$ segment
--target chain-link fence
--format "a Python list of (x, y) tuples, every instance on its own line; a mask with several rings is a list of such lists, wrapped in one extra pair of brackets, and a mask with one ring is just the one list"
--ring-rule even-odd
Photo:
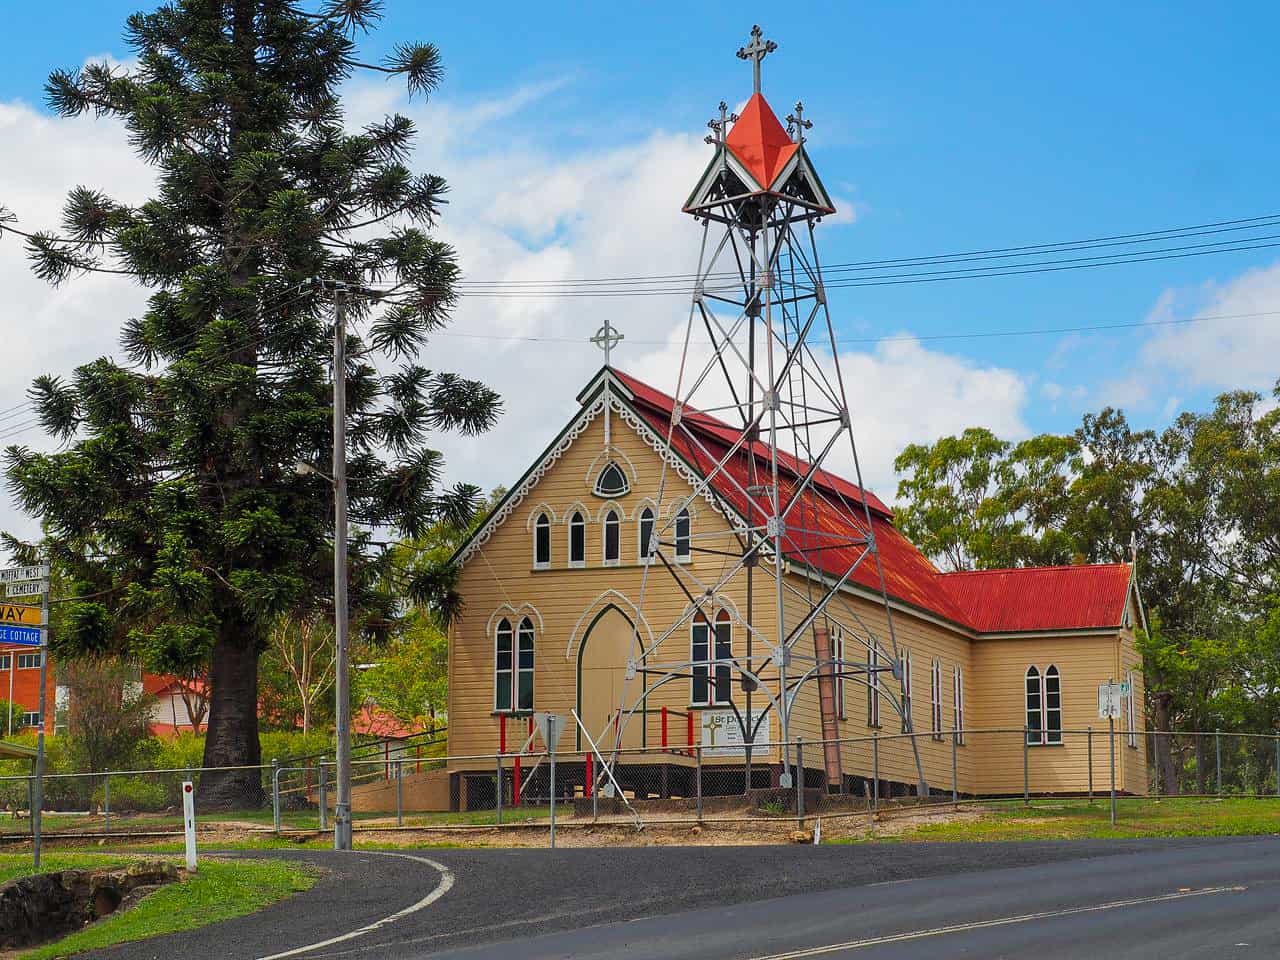
[[(1126, 730), (1013, 728), (903, 733), (877, 731), (855, 737), (722, 746), (689, 743), (683, 717), (672, 721), (667, 746), (614, 748), (607, 739), (595, 749), (546, 751), (535, 736), (514, 751), (446, 756), (443, 736), (371, 744), (353, 750), (352, 811), (355, 831), (460, 831), (511, 828), (549, 830), (554, 818), (563, 826), (606, 823), (695, 824), (711, 821), (790, 821), (882, 811), (904, 806), (960, 804), (1075, 797), (1095, 799), (1164, 796), (1280, 797), (1280, 735), (1209, 732), (1131, 732)], [(197, 796), (208, 775), (250, 770), (259, 778), (264, 806), (201, 816), (203, 833), (319, 835), (332, 827), (336, 772), (332, 756), (317, 754), (242, 768), (138, 770), (49, 775), (45, 781), (44, 831), (48, 837), (112, 834), (134, 837), (177, 835), (181, 829), (181, 784), (193, 780)], [(17, 839), (29, 832), (30, 775), (0, 776), (0, 805), (11, 817), (0, 839)]]

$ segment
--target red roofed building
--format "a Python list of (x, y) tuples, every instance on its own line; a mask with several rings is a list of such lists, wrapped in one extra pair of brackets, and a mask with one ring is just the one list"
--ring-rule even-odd
[[(768, 458), (766, 444), (743, 443), (725, 460), (739, 433), (716, 417), (692, 410), (679, 411), (687, 431), (671, 431), (672, 397), (625, 373), (605, 367), (579, 395), (580, 409), (457, 554), (464, 611), (451, 630), (449, 755), (487, 755), (518, 750), (526, 740), (533, 711), (577, 712), (593, 739), (609, 738), (628, 679), (633, 633), (648, 638), (658, 612), (669, 623), (690, 601), (669, 577), (657, 575), (642, 555), (642, 538), (693, 492), (696, 479), (711, 475), (708, 492), (689, 505), (682, 562), (693, 575), (712, 582), (725, 560), (694, 545), (763, 519), (766, 503), (747, 487), (748, 457)], [(1098, 715), (1098, 685), (1114, 678), (1132, 684), (1117, 738), (1119, 790), (1146, 792), (1140, 661), (1132, 637), (1141, 609), (1128, 563), (943, 573), (894, 527), (892, 510), (870, 491), (865, 506), (879, 553), (922, 761), (933, 788), (951, 789), (952, 738), (956, 739), (957, 790), (967, 795), (1016, 794), (1023, 790), (1023, 727), (1033, 728), (1027, 750), (1029, 787), (1035, 793), (1084, 793), (1089, 787), (1087, 728), (1106, 730)], [(715, 659), (745, 657), (744, 595), (722, 597), (723, 621), (700, 628), (696, 619), (660, 642), (650, 658), (676, 663), (703, 652), (707, 671), (683, 674), (646, 693), (620, 741), (624, 747), (667, 750), (667, 791), (679, 795), (689, 746), (707, 745), (705, 722), (741, 706), (737, 682), (719, 688)], [(814, 508), (806, 529), (793, 531), (785, 571), (794, 592), (838, 581), (852, 566), (857, 549), (828, 546), (843, 532), (856, 541), (847, 506), (861, 499), (853, 482), (820, 470), (812, 478)], [(842, 740), (842, 782), (829, 788), (858, 791), (873, 773), (869, 736), (901, 734), (902, 722), (872, 685), (851, 675), (838, 682), (838, 731)], [(857, 565), (841, 590), (846, 609), (884, 633), (884, 612), (876, 604), (879, 576), (873, 563)], [(882, 743), (877, 762), (881, 792), (909, 790), (917, 777), (910, 751), (900, 737)], [(792, 731), (811, 743), (823, 737), (813, 685), (796, 693)], [(473, 772), (461, 764), (452, 793), (459, 806), (493, 786), (492, 764)], [(807, 463), (779, 454), (781, 494), (792, 491), (806, 473)], [(754, 758), (753, 785), (764, 786), (779, 770), (776, 756), (763, 747)], [(1106, 741), (1095, 737), (1093, 786), (1107, 784)], [(704, 764), (743, 766), (742, 751), (704, 757)], [(576, 724), (560, 749), (590, 748)], [(771, 594), (752, 611), (767, 635)], [(823, 766), (819, 750), (809, 750), (814, 769)], [(809, 537), (826, 537), (818, 551)]]

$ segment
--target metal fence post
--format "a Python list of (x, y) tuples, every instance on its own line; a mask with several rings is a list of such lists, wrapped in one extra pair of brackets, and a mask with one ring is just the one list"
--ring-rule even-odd
[(958, 804), (958, 732), (953, 730), (951, 741), (951, 761), (952, 783), (952, 794), (953, 804)]
[(1092, 740), (1093, 732), (1090, 725), (1087, 729), (1087, 755), (1088, 777), (1088, 799), (1091, 805), (1094, 798), (1093, 763), (1093, 755)]
[(504, 782), (502, 760), (502, 755), (500, 751), (496, 756), (496, 824), (501, 825), (503, 821), (503, 792)]
[(1109, 719), (1109, 745), (1110, 767), (1110, 822), (1114, 827), (1117, 817), (1116, 806), (1117, 802), (1116, 791), (1116, 764), (1115, 759), (1116, 755), (1114, 719)]
[(104, 803), (103, 807), (104, 817), (104, 833), (110, 833), (110, 773), (105, 771), (103, 776), (104, 794)]
[(796, 786), (796, 806), (798, 819), (802, 820), (805, 814), (804, 805), (804, 771), (803, 748), (803, 739), (798, 737), (796, 741), (796, 765), (797, 769)]
[(274, 757), (271, 762), (272, 766), (272, 795), (274, 832), (279, 834), (281, 830), (280, 775), (280, 761)]
[(1217, 796), (1221, 797), (1223, 792), (1222, 777), (1221, 750), (1221, 743), (1222, 733), (1220, 729), (1215, 730), (1215, 748), (1216, 770), (1216, 790)]
[(879, 748), (878, 743), (879, 737), (878, 732), (874, 732), (872, 739), (873, 781), (872, 798), (872, 810), (878, 810), (879, 788)]
[(1029, 726), (1024, 725), (1022, 737), (1023, 745), (1024, 801), (1024, 805), (1029, 805), (1029, 760), (1030, 730)]
[(550, 829), (549, 844), (550, 848), (555, 849), (556, 805), (556, 757), (555, 748), (557, 741), (554, 728), (556, 721), (555, 714), (547, 716), (547, 729), (546, 738), (548, 747), (549, 759), (550, 801)]
[(403, 758), (398, 758), (396, 764), (396, 814), (398, 827), (403, 827)]
[(703, 809), (702, 756), (703, 752), (702, 745), (700, 744), (695, 747), (695, 781), (696, 803), (697, 821), (701, 823), (703, 816)]
[(327, 807), (327, 779), (326, 766), (327, 756), (323, 755), (319, 759), (318, 782), (319, 829), (323, 831), (327, 829), (328, 812)]

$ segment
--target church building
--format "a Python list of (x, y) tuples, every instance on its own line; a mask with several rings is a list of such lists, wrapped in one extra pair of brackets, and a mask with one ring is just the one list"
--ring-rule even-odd
[[(942, 573), (895, 528), (892, 509), (861, 483), (853, 433), (859, 414), (848, 407), (815, 228), (835, 210), (806, 147), (811, 122), (798, 102), (784, 128), (761, 93), (761, 61), (778, 47), (757, 28), (737, 56), (753, 66), (754, 92), (738, 117), (723, 102), (711, 128), (712, 159), (682, 208), (703, 231), (683, 357), (671, 374), (674, 396), (616, 369), (610, 351), (620, 338), (607, 321), (593, 340), (605, 350), (605, 365), (578, 396), (578, 411), (454, 556), (462, 611), (450, 628), (448, 752), (451, 806), (491, 805), (501, 763), (504, 800), (520, 793), (516, 754), (533, 746), (533, 716), (547, 711), (565, 719), (558, 795), (596, 790), (606, 766), (612, 789), (636, 796), (679, 796), (791, 786), (877, 795), (939, 790), (969, 795), (1081, 793), (1110, 784), (1110, 755), (1099, 708), (1101, 683), (1124, 683), (1116, 743), (1116, 788), (1132, 794), (1147, 791), (1140, 660), (1133, 639), (1142, 611), (1129, 563)], [(710, 359), (688, 351), (694, 336), (711, 347)]]
[[(805, 751), (806, 783), (858, 793), (874, 769), (870, 737), (877, 734), (880, 796), (915, 788), (917, 772), (902, 718), (889, 703), (906, 699), (927, 782), (936, 790), (951, 789), (952, 739), (956, 741), (958, 791), (969, 796), (1018, 794), (1023, 790), (1023, 728), (1029, 744), (1029, 789), (1035, 794), (1082, 794), (1089, 788), (1091, 752), (1095, 790), (1110, 782), (1106, 736), (1087, 742), (1086, 729), (1107, 730), (1098, 717), (1098, 686), (1114, 678), (1130, 683), (1117, 738), (1117, 789), (1136, 795), (1147, 790), (1140, 661), (1133, 639), (1141, 610), (1129, 563), (941, 573), (894, 527), (892, 511), (877, 497), (867, 494), (899, 645), (904, 692), (891, 674), (873, 672), (867, 682), (837, 677), (833, 704), (835, 737), (842, 740), (835, 765), (827, 765), (820, 745)], [(673, 398), (613, 368), (604, 368), (579, 395), (580, 408), (457, 554), (463, 610), (450, 629), (448, 754), (452, 757), (488, 757), (522, 748), (534, 710), (578, 717), (607, 757), (621, 706), (635, 634), (652, 637), (651, 620), (673, 620), (691, 601), (670, 577), (656, 576), (643, 548), (655, 526), (693, 493), (701, 465), (693, 451), (668, 448), (665, 436)], [(648, 694), (625, 727), (620, 746), (648, 752), (621, 755), (620, 765), (691, 767), (690, 746), (703, 745), (706, 763), (744, 768), (744, 741), (723, 749), (710, 722), (743, 708), (744, 692), (722, 665), (745, 654), (744, 595), (717, 595), (714, 614), (698, 616), (651, 655), (668, 662), (691, 661), (691, 669)], [(728, 482), (683, 508), (672, 526), (677, 562), (712, 575), (724, 558), (697, 550), (698, 534), (732, 531), (734, 520)], [(809, 684), (797, 694), (790, 734), (814, 745), (825, 739), (817, 688)], [(862, 618), (883, 627), (875, 573), (863, 566), (841, 592)], [(493, 761), (454, 761), (454, 805), (466, 805), (468, 775), (485, 781), (492, 797)], [(780, 750), (765, 746), (754, 755), (753, 787), (778, 782)], [(831, 550), (826, 571), (788, 570), (797, 587), (842, 573), (840, 552)], [(686, 414), (712, 447), (721, 448), (725, 426), (712, 417)], [(586, 791), (584, 764), (562, 763), (562, 789)], [(825, 473), (817, 481), (823, 499), (851, 493), (849, 481)], [(583, 731), (571, 720), (561, 751), (589, 750)], [(767, 718), (754, 739), (769, 744), (780, 735), (777, 720)], [(837, 660), (854, 659), (837, 634), (832, 639)], [(648, 596), (641, 615), (637, 604), (646, 571)]]

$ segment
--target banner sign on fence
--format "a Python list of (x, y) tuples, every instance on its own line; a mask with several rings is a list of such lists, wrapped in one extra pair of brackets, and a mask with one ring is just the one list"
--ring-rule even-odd
[(0, 644), (5, 644), (36, 647), (41, 646), (41, 631), (38, 627), (18, 626), (6, 624), (0, 624)]
[[(704, 756), (745, 756), (745, 741), (737, 714), (732, 710), (700, 710), (701, 740)], [(759, 725), (752, 741), (754, 748), (761, 748), (772, 741), (772, 714), (754, 710), (749, 716), (744, 710), (740, 712), (749, 731), (758, 721)]]
[(0, 583), (7, 583), (21, 581), (34, 581), (47, 579), (50, 575), (50, 564), (38, 564), (40, 565), (17, 566), (0, 569)]

